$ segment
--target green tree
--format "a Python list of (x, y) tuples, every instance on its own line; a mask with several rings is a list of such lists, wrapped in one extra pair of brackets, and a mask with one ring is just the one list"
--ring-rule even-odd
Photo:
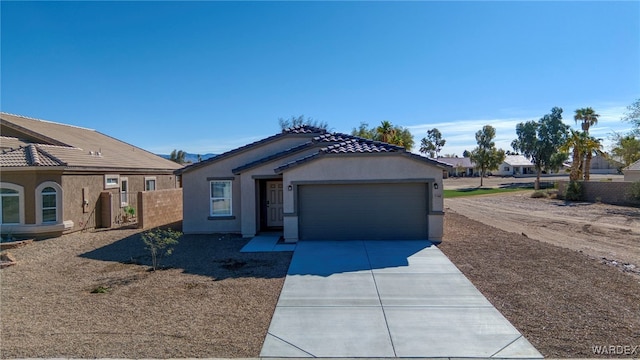
[(367, 139), (374, 139), (375, 137), (375, 132), (371, 129), (368, 128), (368, 123), (364, 122), (361, 122), (358, 128), (353, 128), (351, 134), (351, 135), (356, 136)]
[(309, 117), (305, 117), (303, 114), (298, 116), (292, 116), (287, 119), (281, 118), (277, 119), (282, 130), (299, 126), (309, 126), (318, 128), (326, 130), (328, 129), (328, 123), (314, 119)]
[(170, 160), (180, 164), (184, 164), (185, 162), (185, 160), (186, 152), (179, 150), (174, 149), (171, 153), (170, 156)]
[(430, 158), (437, 158), (439, 153), (445, 145), (446, 140), (442, 138), (442, 133), (436, 128), (427, 131), (427, 136), (421, 139), (421, 143), (420, 152), (424, 154), (428, 153)]
[(171, 255), (173, 250), (173, 246), (178, 244), (178, 239), (182, 236), (181, 232), (171, 230), (171, 229), (166, 230), (157, 228), (146, 231), (142, 235), (142, 240), (145, 245), (145, 249), (150, 251), (152, 259), (152, 268), (154, 271), (158, 269), (160, 265), (160, 260), (165, 256)]
[(517, 124), (516, 129), (517, 138), (511, 144), (514, 150), (520, 152), (526, 157), (530, 159), (536, 168), (537, 174), (535, 185), (535, 189), (539, 190), (540, 177), (543, 170), (547, 171), (552, 170), (557, 171), (567, 158), (566, 152), (559, 151), (560, 147), (565, 143), (569, 127), (562, 122), (562, 109), (558, 107), (553, 107), (550, 114), (547, 114), (537, 121), (533, 120)]
[(476, 165), (476, 167), (480, 169), (480, 176), (481, 178), (480, 187), (483, 187), (483, 178), (487, 171), (498, 169), (505, 158), (505, 154), (504, 150), (496, 148), (494, 140), (495, 136), (495, 128), (489, 125), (485, 125), (481, 130), (477, 131), (475, 135), (478, 146), (471, 153), (471, 159)]
[(574, 119), (576, 123), (581, 122), (582, 130), (588, 134), (590, 127), (597, 124), (600, 115), (595, 112), (593, 108), (587, 107), (588, 108), (583, 108), (575, 110)]
[(471, 156), (471, 152), (467, 150), (464, 150), (462, 154), (463, 157), (468, 158)]
[(368, 128), (368, 124), (364, 122), (361, 122), (358, 128), (353, 128), (351, 134), (351, 135), (373, 140), (387, 143), (404, 147), (405, 149), (409, 151), (413, 148), (414, 142), (413, 136), (408, 129), (400, 126), (394, 126), (390, 121), (382, 121), (380, 126), (373, 128)]
[(376, 132), (377, 140), (388, 143), (392, 143), (395, 137), (395, 130), (393, 126), (389, 121), (386, 120), (381, 122), (381, 125), (376, 128)]
[(590, 166), (591, 160), (594, 154), (603, 154), (600, 140), (590, 136), (586, 132), (571, 130), (570, 134), (565, 144), (561, 147), (561, 151), (567, 151), (571, 148), (572, 156), (572, 164), (570, 172), (570, 181), (584, 180), (590, 180)]
[(627, 107), (627, 111), (624, 115), (623, 120), (631, 123), (635, 127), (632, 131), (632, 135), (633, 134), (640, 136), (640, 98), (635, 100), (632, 104)]
[(616, 134), (615, 145), (611, 151), (614, 156), (619, 157), (622, 161), (625, 167), (631, 164), (640, 159), (640, 139), (637, 138), (631, 135), (622, 136)]

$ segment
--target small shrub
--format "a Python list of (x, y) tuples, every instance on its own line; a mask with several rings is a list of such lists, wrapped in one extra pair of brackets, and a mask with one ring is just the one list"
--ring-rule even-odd
[(547, 197), (547, 193), (543, 191), (536, 191), (532, 193), (531, 197), (534, 198), (545, 198)]
[(564, 197), (566, 200), (573, 201), (578, 201), (582, 200), (582, 185), (580, 182), (576, 181), (571, 181), (568, 185)]
[(109, 287), (100, 285), (92, 290), (91, 293), (106, 293), (110, 291), (112, 289)]
[(178, 239), (182, 236), (181, 232), (170, 230), (172, 229), (165, 230), (157, 228), (144, 232), (142, 235), (142, 240), (146, 246), (145, 249), (150, 251), (152, 260), (152, 266), (153, 272), (159, 268), (162, 257), (171, 255), (173, 250), (172, 246), (178, 244)]

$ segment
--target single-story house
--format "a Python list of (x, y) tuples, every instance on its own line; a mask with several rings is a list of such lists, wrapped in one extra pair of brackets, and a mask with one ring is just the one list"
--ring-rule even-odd
[(633, 182), (640, 181), (640, 160), (638, 160), (627, 167), (623, 169), (624, 178), (624, 182), (625, 181)]
[(436, 160), (445, 163), (451, 166), (447, 171), (447, 175), (450, 177), (479, 176), (479, 174), (474, 164), (469, 157), (440, 157)]
[(492, 175), (501, 176), (531, 175), (536, 174), (535, 165), (528, 159), (522, 155), (506, 155), (504, 160), (497, 170), (492, 171)]
[(183, 208), (183, 232), (188, 233), (241, 233), (243, 237), (252, 237), (261, 232), (270, 231), (282, 231), (285, 242), (323, 239), (338, 240), (361, 239), (427, 239), (437, 242), (441, 241), (443, 230), (443, 206), (442, 171), (448, 168), (446, 164), (411, 153), (398, 146), (307, 126), (298, 126), (176, 171), (182, 178), (184, 203)]
[(618, 174), (620, 169), (624, 167), (623, 163), (620, 159), (613, 157), (598, 155), (592, 157), (590, 164), (590, 174)]
[(111, 227), (115, 220), (111, 217), (124, 213), (123, 209), (130, 207), (135, 210), (137, 197), (131, 195), (138, 192), (177, 188), (179, 184), (174, 171), (183, 166), (124, 142), (90, 129), (4, 113), (0, 113), (0, 195), (1, 205), (0, 220), (2, 234), (41, 237), (58, 235), (63, 233), (104, 226)]

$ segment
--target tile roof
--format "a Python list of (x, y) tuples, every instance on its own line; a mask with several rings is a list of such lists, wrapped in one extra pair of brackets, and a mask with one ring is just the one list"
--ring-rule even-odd
[(0, 154), (0, 164), (5, 167), (17, 167), (40, 166), (65, 166), (65, 163), (47, 152), (45, 146), (41, 145), (31, 144), (25, 147), (20, 147), (16, 149), (2, 151)]
[(334, 145), (331, 145), (321, 149), (320, 152), (333, 154), (348, 153), (371, 153), (390, 152), (405, 151), (405, 149), (401, 147), (381, 142), (358, 138), (354, 138)]
[(0, 136), (0, 149), (6, 150), (7, 149), (14, 149), (19, 148), (19, 147), (28, 145), (29, 143), (23, 140), (16, 138), (17, 137)]
[(283, 129), (282, 133), (299, 134), (324, 133), (328, 132), (327, 131), (327, 130), (322, 128), (310, 126), (308, 125), (300, 125), (294, 127)]
[(444, 168), (450, 167), (451, 165), (441, 162), (408, 152), (402, 147), (386, 143), (343, 134), (336, 134), (339, 136), (345, 136), (351, 139), (321, 148), (318, 152), (311, 154), (283, 165), (275, 169), (275, 173), (281, 173), (287, 169), (315, 159), (324, 155), (365, 154), (394, 153), (401, 155), (406, 156)]
[[(182, 167), (178, 164), (147, 151), (94, 130), (80, 127), (4, 113), (0, 113), (0, 122), (3, 132), (29, 143), (37, 144), (38, 153), (44, 152), (54, 159), (68, 167), (81, 168), (106, 168), (173, 171)], [(2, 158), (7, 162), (0, 161), (0, 166), (28, 166), (26, 165), (9, 165), (12, 164), (24, 164), (14, 159), (8, 160), (13, 156), (20, 156), (15, 154), (7, 155)], [(40, 166), (54, 162), (44, 161)], [(5, 140), (3, 137), (3, 148)]]
[[(316, 134), (320, 137), (328, 132), (325, 129), (303, 125), (284, 129), (279, 133), (268, 137), (228, 151), (203, 161), (189, 165), (179, 170), (179, 173), (189, 172), (190, 171), (198, 168), (218, 161), (234, 155), (243, 151), (248, 150), (257, 146), (268, 143), (289, 135), (302, 135), (307, 136)], [(257, 159), (253, 162), (258, 162), (263, 159)], [(244, 168), (246, 164), (241, 167)], [(234, 169), (235, 172), (238, 169)]]

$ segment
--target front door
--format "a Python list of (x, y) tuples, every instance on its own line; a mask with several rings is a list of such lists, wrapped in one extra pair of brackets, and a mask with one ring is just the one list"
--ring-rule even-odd
[(267, 197), (267, 227), (283, 227), (283, 185), (282, 181), (266, 181)]

